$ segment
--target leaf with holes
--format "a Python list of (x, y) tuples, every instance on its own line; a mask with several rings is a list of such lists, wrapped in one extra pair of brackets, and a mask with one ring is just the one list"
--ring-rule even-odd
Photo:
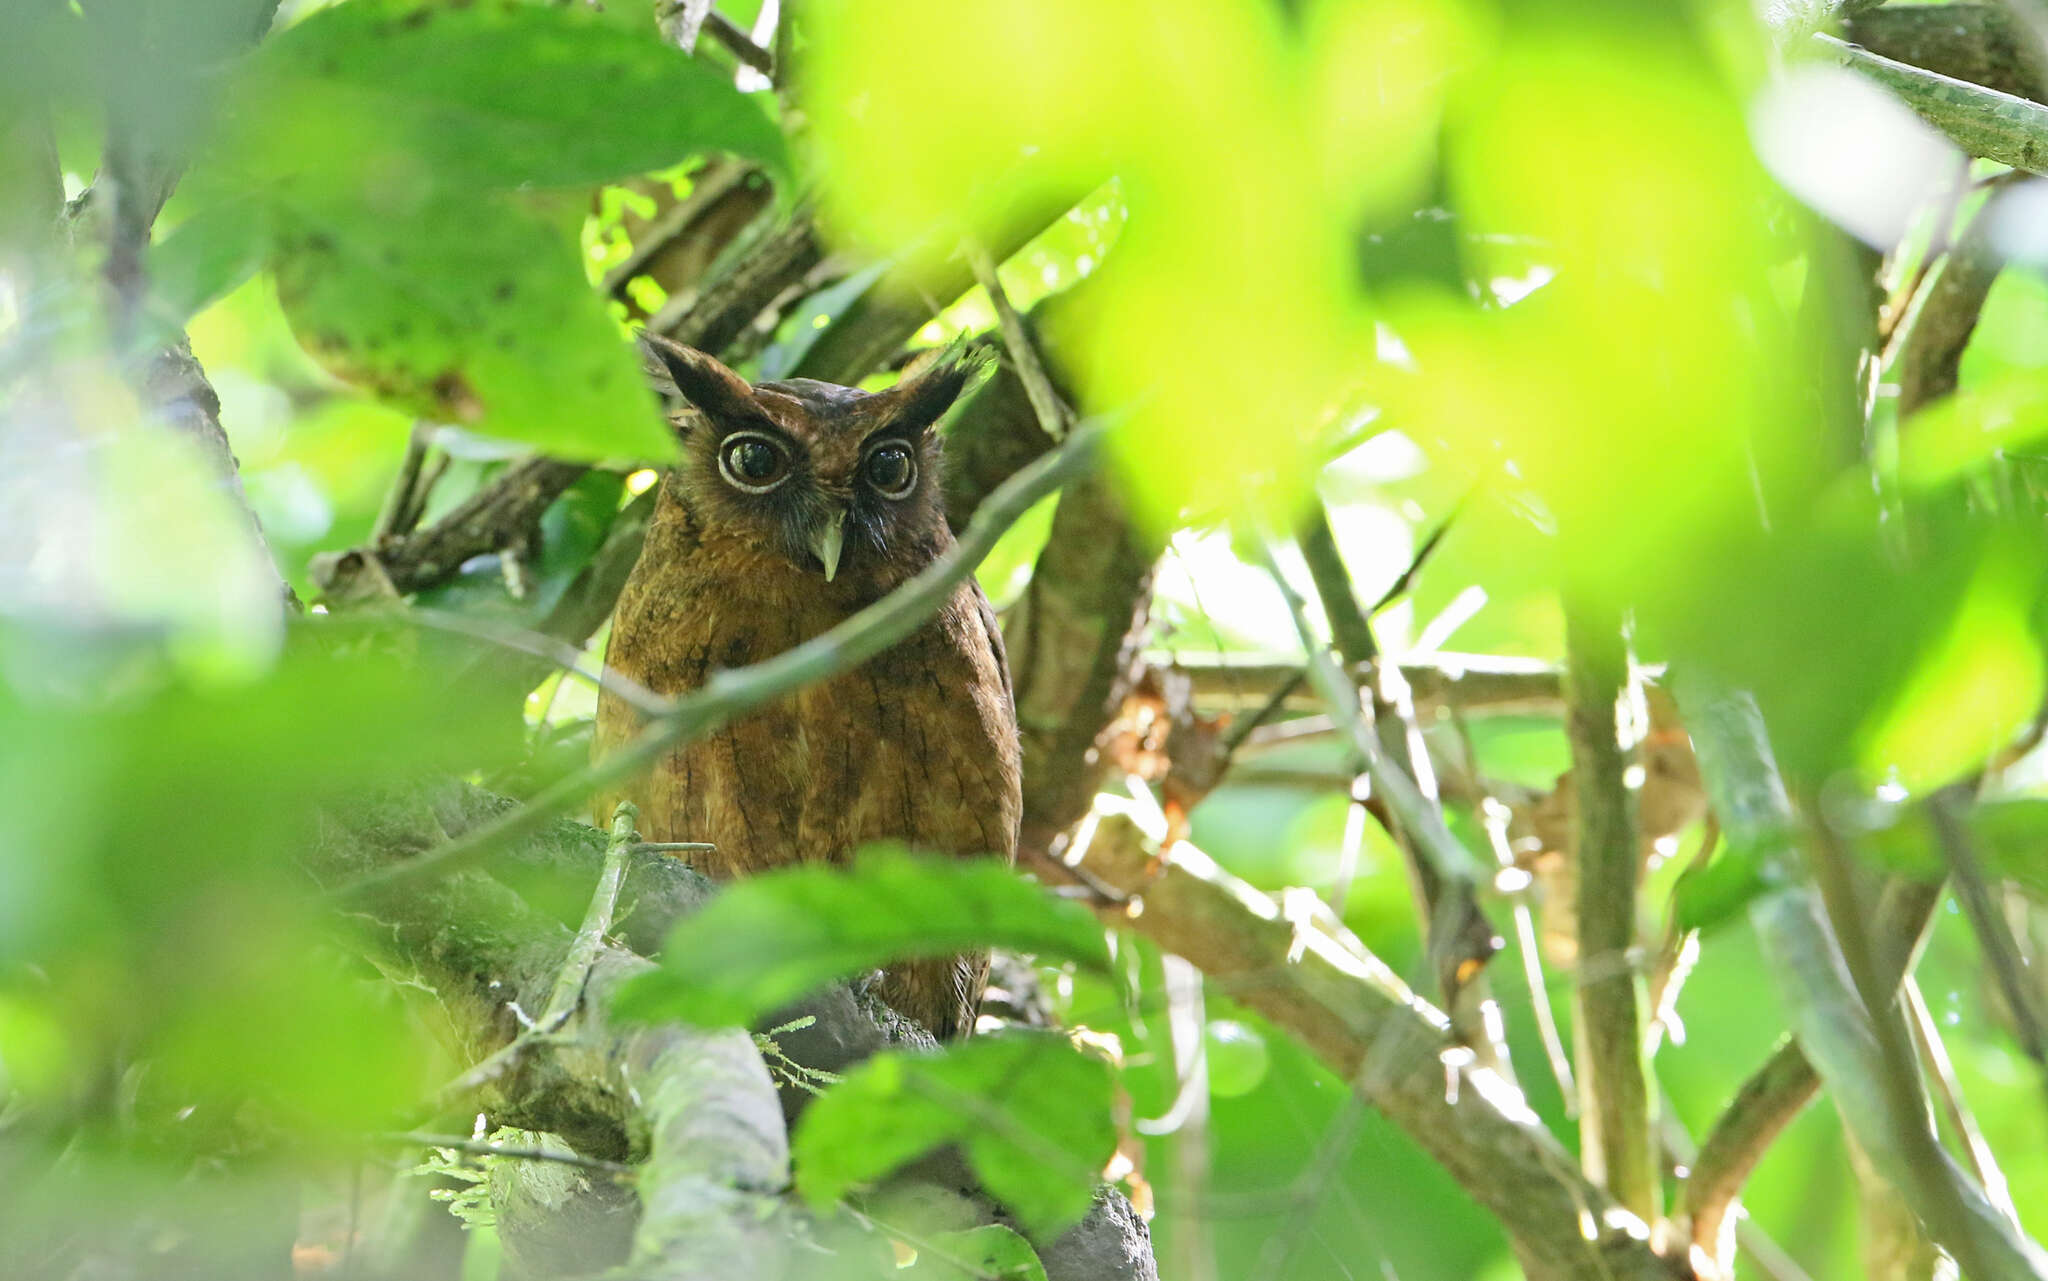
[(485, 2), (457, 6), (420, 0), (357, 0), (320, 11), (267, 42), (237, 73), (226, 97), (224, 130), (210, 157), (214, 167), (261, 190), (287, 187), (362, 200), (373, 207), (424, 182), (449, 190), (584, 186), (669, 166), (702, 149), (726, 150), (780, 168), (786, 162), (781, 133), (756, 100), (736, 91), (727, 73), (663, 43), (650, 23), (637, 32), (573, 5)]
[(1048, 1281), (1044, 1266), (1028, 1241), (1012, 1230), (997, 1223), (941, 1234), (921, 1244), (915, 1275), (977, 1281)]
[(1050, 1032), (1013, 1031), (957, 1043), (939, 1054), (887, 1053), (874, 1057), (809, 1105), (791, 1141), (797, 1189), (814, 1205), (824, 1207), (937, 1147), (959, 1144), (985, 1188), (1041, 1240), (1057, 1234), (1084, 1216), (1117, 1141), (1111, 1113), (1113, 1079), (1109, 1065)]
[(628, 345), (584, 281), (571, 239), (510, 200), (431, 201), (402, 219), (367, 218), (332, 204), (302, 208), (280, 226), (274, 267), (281, 303), (302, 345), (333, 372), (420, 416), (528, 443), (569, 458), (661, 459), (676, 448)]

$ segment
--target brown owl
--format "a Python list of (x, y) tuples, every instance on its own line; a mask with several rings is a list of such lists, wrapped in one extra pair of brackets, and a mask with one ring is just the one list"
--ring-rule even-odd
[[(879, 394), (808, 380), (751, 384), (708, 355), (650, 336), (649, 343), (695, 413), (682, 416), (684, 461), (665, 477), (642, 555), (615, 609), (606, 667), (665, 695), (693, 691), (718, 669), (749, 665), (810, 639), (880, 598), (941, 556), (954, 543), (943, 512), (934, 424), (963, 390), (970, 368), (945, 357)], [(639, 806), (641, 832), (649, 840), (712, 842), (717, 850), (690, 861), (713, 880), (739, 877), (803, 861), (841, 862), (865, 842), (888, 839), (940, 854), (1013, 859), (1021, 808), (1019, 742), (1003, 644), (987, 599), (970, 577), (927, 626), (857, 669), (810, 687), (671, 752), (624, 793)], [(883, 997), (943, 1039), (971, 1031), (989, 965), (983, 954), (898, 964), (884, 974)], [(600, 700), (595, 749), (600, 756), (638, 733), (639, 713), (609, 694)], [(603, 816), (620, 797), (601, 800)]]

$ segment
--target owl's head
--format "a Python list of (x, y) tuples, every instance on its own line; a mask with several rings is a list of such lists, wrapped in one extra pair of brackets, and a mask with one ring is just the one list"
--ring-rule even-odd
[(685, 458), (670, 480), (697, 521), (722, 536), (738, 538), (826, 581), (849, 581), (886, 590), (922, 564), (919, 544), (946, 542), (934, 426), (958, 397), (977, 363), (958, 351), (945, 353), (879, 394), (806, 379), (751, 384), (713, 357), (650, 333), (642, 338), (697, 415), (683, 422)]

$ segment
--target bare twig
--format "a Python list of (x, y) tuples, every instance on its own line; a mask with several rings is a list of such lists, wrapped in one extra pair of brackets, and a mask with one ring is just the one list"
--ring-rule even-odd
[(314, 578), (329, 595), (346, 600), (379, 571), (401, 595), (434, 586), (454, 576), (471, 557), (498, 551), (528, 538), (545, 510), (589, 469), (584, 465), (534, 455), (510, 466), (499, 478), (470, 496), (430, 527), (393, 536), (379, 545), (315, 557), (311, 569)]
[(771, 50), (762, 46), (714, 8), (706, 14), (702, 30), (733, 54), (741, 63), (773, 79), (775, 75), (775, 59)]
[(1330, 1186), (1356, 1146), (1367, 1107), (1362, 1086), (1351, 1089), (1332, 1121), (1327, 1125), (1308, 1164), (1296, 1178), (1290, 1192), (1287, 1219), (1268, 1236), (1260, 1252), (1254, 1276), (1280, 1278), (1288, 1275), (1295, 1253), (1310, 1230)]
[(815, 638), (764, 662), (715, 674), (703, 688), (674, 702), (622, 750), (544, 789), (528, 803), (428, 854), (370, 875), (335, 892), (343, 899), (384, 892), (469, 865), (487, 855), (499, 842), (528, 830), (603, 787), (631, 777), (678, 743), (713, 732), (728, 721), (803, 686), (858, 666), (911, 633), (938, 610), (1016, 519), (1033, 504), (1091, 466), (1103, 426), (1083, 424), (1064, 444), (1003, 484), (978, 511), (954, 548), (887, 597)]
[[(1474, 715), (1562, 715), (1561, 669), (1538, 660), (1439, 651), (1426, 660), (1401, 663), (1401, 673), (1412, 692), (1419, 715), (1431, 719), (1451, 706)], [(1186, 654), (1175, 657), (1171, 664), (1190, 678), (1197, 703), (1214, 710), (1260, 705), (1283, 685), (1306, 681), (1306, 672), (1299, 660), (1273, 656), (1206, 656)], [(1283, 711), (1321, 710), (1323, 704), (1318, 691), (1298, 685), (1283, 700)], [(1343, 669), (1356, 685), (1373, 681), (1376, 670), (1367, 667)]]
[(1332, 641), (1339, 655), (1348, 667), (1357, 668), (1375, 661), (1381, 653), (1368, 618), (1359, 603), (1323, 505), (1312, 502), (1302, 518), (1298, 544), (1329, 623)]
[[(1529, 990), (1532, 1009), (1549, 1068), (1563, 1099), (1567, 1116), (1575, 1120), (1579, 1114), (1579, 1100), (1569, 1056), (1559, 1030), (1543, 970), (1543, 960), (1532, 912), (1525, 894), (1515, 894), (1512, 900), (1512, 912), (1525, 984)], [(1494, 797), (1485, 795), (1478, 804), (1480, 819), (1502, 872), (1517, 868), (1507, 834), (1512, 808)]]
[(1024, 387), (1040, 426), (1047, 436), (1055, 441), (1064, 438), (1073, 418), (1053, 384), (1021, 317), (1011, 303), (1000, 281), (996, 264), (985, 248), (972, 243), (966, 250), (976, 279), (989, 296), (1010, 361)]
[[(1360, 773), (1352, 775), (1348, 782), (1348, 803), (1344, 828), (1339, 847), (1338, 860), (1325, 896), (1332, 910), (1341, 917), (1345, 910), (1350, 890), (1362, 861), (1364, 843), (1369, 815), (1370, 777)], [(1425, 909), (1422, 914), (1424, 926), (1428, 925), (1432, 914)], [(1419, 885), (1420, 881), (1411, 876), (1411, 881)]]
[(1257, 730), (1281, 710), (1285, 704), (1306, 682), (1306, 672), (1296, 672), (1280, 685), (1265, 702), (1249, 715), (1236, 717), (1229, 727), (1220, 745), (1220, 750), (1226, 766)]
[(1412, 832), (1420, 850), (1443, 879), (1476, 882), (1481, 874), (1475, 859), (1447, 829), (1440, 816), (1428, 805), (1413, 780), (1391, 767), (1360, 712), (1356, 689), (1327, 649), (1317, 642), (1307, 619), (1302, 598), (1282, 572), (1270, 549), (1262, 549), (1265, 569), (1285, 600), (1308, 655), (1307, 677), (1396, 817)]
[(2048, 1039), (2035, 986), (2028, 976), (2018, 946), (1986, 880), (1975, 851), (1973, 839), (1959, 810), (1967, 800), (1952, 788), (1930, 798), (1927, 809), (1954, 886), (1990, 970), (2011, 1015), (2014, 1032), (2023, 1052), (2034, 1062), (2037, 1073), (2048, 1072)]
[[(2048, 1252), (2012, 1228), (1929, 1131), (1909, 1045), (1876, 966), (1877, 949), (1851, 885), (1850, 859), (1833, 831), (1818, 823), (1806, 828), (1816, 877), (1825, 888), (1826, 913), (1810, 886), (1790, 879), (1750, 903), (1749, 918), (1782, 992), (1794, 1030), (1837, 1103), (1851, 1132), (1882, 1173), (1900, 1188), (1930, 1235), (1975, 1279), (2048, 1278)], [(1751, 842), (1782, 862), (1794, 856), (1789, 834), (1801, 830), (1773, 760), (1755, 701), (1717, 688), (1706, 677), (1690, 673), (1681, 700), (1716, 812), (1731, 840)]]
[[(1758, 1264), (1769, 1281), (1811, 1281), (1803, 1269), (1767, 1234), (1751, 1220), (1745, 1217), (1739, 1222), (1738, 1235), (1742, 1246)], [(1676, 1117), (1668, 1096), (1660, 1092), (1659, 1135), (1665, 1166), (1681, 1174), (1695, 1163), (1698, 1155), (1689, 1135)], [(1730, 1275), (1726, 1267), (1703, 1275)]]
[(637, 807), (623, 800), (616, 806), (599, 880), (584, 919), (570, 947), (549, 1000), (535, 1030), (544, 1036), (563, 1027), (580, 1003), (593, 966), (612, 924), (636, 834)]
[[(1264, 566), (1288, 603), (1290, 615), (1309, 657), (1308, 672), (1387, 813), (1380, 816), (1404, 850), (1417, 893), (1433, 977), (1466, 1045), (1506, 1080), (1513, 1078), (1495, 1007), (1484, 982), (1483, 965), (1502, 943), (1476, 903), (1476, 888), (1484, 876), (1475, 858), (1450, 834), (1436, 800), (1434, 774), (1404, 686), (1392, 686), (1399, 668), (1381, 668), (1371, 688), (1377, 728), (1366, 723), (1356, 688), (1346, 681), (1336, 660), (1314, 639), (1303, 605), (1267, 547)], [(1359, 608), (1319, 506), (1308, 519), (1303, 551), (1312, 565), (1324, 564), (1316, 578), (1335, 632), (1342, 615), (1352, 648), (1370, 647), (1368, 654), (1345, 654), (1357, 664), (1378, 658), (1377, 646)], [(1311, 543), (1321, 543), (1323, 551), (1308, 553)]]
[(529, 1021), (522, 1016), (523, 1030), (503, 1047), (483, 1059), (438, 1091), (442, 1100), (456, 1100), (512, 1071), (525, 1057), (560, 1031), (578, 1010), (591, 973), (611, 925), (630, 856), (635, 845), (637, 810), (631, 803), (621, 801), (616, 808), (596, 889), (578, 933), (573, 937), (540, 1016)]
[(1901, 993), (1915, 1040), (1930, 1071), (1937, 1098), (1956, 1138), (1962, 1143), (1978, 1182), (1984, 1187), (1987, 1196), (2016, 1229), (2022, 1226), (2010, 1193), (2010, 1186), (1964, 1097), (1937, 1025), (1916, 980), (1909, 976), (1902, 985)]
[(1897, 410), (1902, 423), (1921, 409), (1951, 394), (1957, 385), (1960, 362), (2003, 263), (1990, 241), (1990, 221), (1981, 210), (1941, 260), (1931, 279), (1912, 304), (1903, 323), (1892, 373), (1899, 387)]
[(398, 471), (373, 526), (369, 541), (370, 546), (377, 547), (393, 536), (409, 533), (416, 523), (419, 509), (415, 502), (422, 466), (428, 449), (428, 429), (425, 424), (416, 422), (408, 435), (407, 446)]
[[(1742, 1084), (1701, 1145), (1680, 1195), (1681, 1212), (1692, 1221), (1694, 1244), (1725, 1265), (1735, 1242), (1724, 1234), (1727, 1227), (1742, 1220), (1732, 1212), (1745, 1181), (1775, 1139), (1819, 1092), (1821, 1079), (1795, 1039), (1788, 1039)], [(1942, 893), (1940, 885), (1898, 879), (1888, 883), (1879, 898), (1873, 932), (1884, 943), (1883, 965), (1894, 984), (1910, 971), (1912, 959)]]
[(1568, 732), (1572, 751), (1576, 823), (1574, 846), (1579, 968), (1575, 1030), (1582, 1134), (1581, 1152), (1588, 1174), (1649, 1223), (1658, 1215), (1659, 1183), (1643, 1037), (1641, 978), (1634, 963), (1636, 891), (1641, 869), (1634, 795), (1626, 780), (1630, 744), (1621, 741), (1621, 719), (1631, 680), (1620, 612), (1575, 593), (1566, 603)]
[(1416, 550), (1403, 570), (1364, 614), (1368, 620), (1409, 592), (1416, 577), (1429, 561), (1464, 510), (1474, 491), (1467, 491)]
[(1170, 1136), (1171, 1158), (1179, 1194), (1185, 1198), (1185, 1208), (1174, 1211), (1172, 1274), (1183, 1281), (1217, 1281), (1213, 1237), (1205, 1207), (1212, 1171), (1212, 1148), (1209, 1135), (1210, 1085), (1207, 1060), (1204, 979), (1199, 969), (1183, 958), (1167, 954), (1161, 958), (1168, 1023), (1179, 1090), (1166, 1115), (1154, 1121), (1138, 1120), (1133, 1127), (1141, 1134)]
[[(851, 384), (882, 366), (945, 304), (962, 295), (973, 283), (972, 268), (956, 255), (941, 263), (909, 262), (886, 273), (849, 305), (804, 353), (791, 375)], [(1048, 189), (1045, 196), (1013, 211), (984, 243), (993, 259), (1005, 259), (1070, 210), (1097, 182), (1082, 179), (1070, 188)]]
[(473, 1155), (562, 1164), (624, 1180), (634, 1177), (637, 1168), (628, 1164), (584, 1156), (571, 1152), (532, 1147), (505, 1145), (454, 1136), (414, 1131), (385, 1133), (377, 1136), (381, 1142), (409, 1147), (420, 1146), (457, 1151)]
[(1781, 1246), (1752, 1220), (1745, 1217), (1738, 1222), (1736, 1235), (1740, 1247), (1762, 1272), (1767, 1281), (1812, 1281), (1810, 1274)]
[[(1675, 894), (1667, 915), (1663, 939), (1651, 965), (1647, 988), (1647, 1005), (1650, 1023), (1646, 1036), (1647, 1052), (1653, 1055), (1662, 1037), (1669, 1031), (1676, 1037), (1679, 1024), (1676, 1009), (1679, 992), (1697, 954), (1697, 930), (1680, 929), (1678, 906)], [(1709, 812), (1685, 874), (1704, 869), (1720, 842), (1717, 819)]]
[[(612, 692), (641, 711), (657, 716), (668, 711), (672, 703), (631, 678), (609, 668), (595, 673), (583, 666), (581, 649), (546, 634), (448, 611), (415, 607), (397, 616), (405, 622), (474, 639), (507, 650), (546, 661), (596, 689)], [(343, 617), (322, 626), (347, 626), (351, 621)]]

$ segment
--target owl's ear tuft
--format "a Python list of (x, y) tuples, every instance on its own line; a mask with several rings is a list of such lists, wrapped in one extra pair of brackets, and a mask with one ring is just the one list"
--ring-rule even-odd
[(652, 370), (672, 384), (683, 399), (715, 421), (730, 422), (757, 418), (760, 412), (749, 383), (712, 356), (647, 330), (641, 330), (639, 336), (643, 350), (652, 360)]
[(933, 427), (955, 403), (968, 385), (987, 367), (989, 360), (986, 350), (957, 342), (928, 358), (905, 375), (898, 385), (879, 395), (891, 401), (890, 423), (905, 431), (924, 432)]

